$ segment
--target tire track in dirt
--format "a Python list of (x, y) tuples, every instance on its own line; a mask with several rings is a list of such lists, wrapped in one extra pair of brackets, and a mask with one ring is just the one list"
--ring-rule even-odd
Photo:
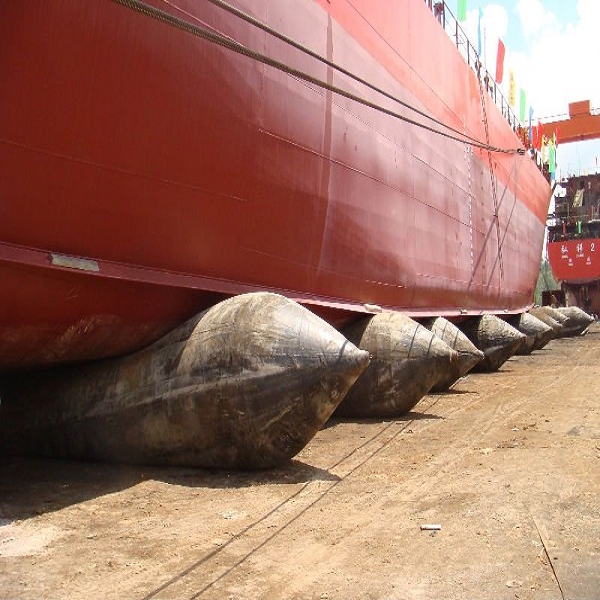
[[(410, 483), (408, 496), (412, 498), (421, 497), (437, 487), (440, 478), (445, 472), (455, 470), (467, 455), (477, 450), (476, 441), (487, 436), (495, 429), (500, 429), (506, 421), (517, 422), (530, 414), (532, 399), (542, 399), (546, 393), (556, 388), (571, 389), (577, 395), (581, 372), (588, 366), (580, 366), (581, 362), (593, 356), (596, 351), (596, 345), (583, 349), (577, 343), (577, 339), (563, 339), (554, 341), (552, 351), (557, 357), (556, 363), (538, 370), (535, 377), (531, 378), (531, 364), (535, 365), (535, 355), (514, 358), (504, 367), (511, 370), (510, 378), (516, 382), (509, 394), (502, 384), (504, 375), (502, 369), (494, 373), (481, 373), (469, 375), (459, 386), (473, 389), (475, 396), (463, 404), (445, 411), (442, 402), (437, 415), (444, 419), (440, 427), (451, 420), (455, 422), (453, 436), (445, 435), (448, 442), (441, 453), (429, 461), (425, 469), (420, 471), (418, 479)], [(438, 421), (418, 421), (412, 429), (416, 435), (438, 425)], [(578, 349), (576, 357), (573, 349)]]
[[(530, 404), (532, 395), (539, 397), (557, 385), (568, 386), (578, 379), (578, 367), (563, 358), (569, 355), (568, 348), (562, 348), (560, 360), (539, 372), (533, 382), (526, 368), (520, 368), (519, 360), (530, 362), (527, 357), (513, 359), (507, 365), (514, 379), (528, 379), (529, 389), (526, 394), (512, 392), (519, 387), (517, 382), (509, 394), (501, 383), (503, 375), (502, 370), (496, 373), (470, 375), (458, 385), (459, 389), (467, 387), (469, 398), (447, 403), (443, 394), (426, 396), (415, 409), (421, 413), (435, 415), (437, 419), (422, 419), (400, 420), (382, 424), (376, 433), (325, 469), (333, 476), (333, 480), (310, 480), (301, 484), (299, 488), (270, 511), (249, 525), (215, 550), (202, 556), (145, 596), (145, 600), (171, 597), (188, 598), (200, 598), (230, 576), (247, 561), (301, 520), (337, 487), (345, 482), (382, 452), (393, 446), (406, 431), (410, 430), (416, 445), (420, 436), (450, 424), (455, 431), (452, 437), (446, 435), (447, 443), (439, 454), (430, 459), (415, 477), (407, 476), (405, 501), (410, 502), (431, 494), (445, 473), (454, 469), (471, 453), (475, 452), (473, 441), (485, 437), (494, 428), (508, 419), (514, 420), (522, 417), (527, 411), (525, 407)], [(592, 355), (593, 348), (577, 357), (577, 362)], [(555, 352), (565, 340), (553, 342)], [(555, 368), (562, 363), (560, 372)]]
[(310, 480), (302, 484), (300, 488), (270, 511), (252, 523), (215, 550), (203, 556), (155, 589), (144, 596), (144, 600), (167, 598), (199, 598), (216, 584), (231, 574), (247, 560), (284, 532), (327, 496), (331, 491), (343, 482), (380, 452), (415, 421), (409, 420), (386, 423), (369, 439), (351, 451), (327, 469), (334, 477), (333, 481)]
[[(396, 441), (403, 432), (410, 430), (416, 440), (421, 433), (439, 425), (437, 420), (412, 419), (387, 422), (370, 438), (353, 449), (325, 470), (335, 477), (335, 481), (308, 481), (271, 511), (255, 521), (218, 548), (194, 562), (145, 596), (144, 600), (172, 597), (199, 598), (231, 574), (245, 562), (304, 516), (338, 486)], [(429, 414), (434, 408), (436, 416), (443, 418), (458, 417), (467, 410), (477, 409), (483, 400), (477, 391), (473, 397), (450, 409), (444, 409), (442, 402), (443, 394), (429, 395), (423, 398), (417, 408), (420, 414)], [(450, 466), (457, 464), (462, 456), (458, 451), (461, 443), (455, 442), (443, 455), (436, 458), (429, 468), (432, 474), (438, 472), (440, 463)], [(500, 409), (496, 406), (491, 416), (488, 410), (482, 418), (471, 422), (471, 431), (481, 431), (480, 420), (487, 423)], [(410, 496), (419, 496), (416, 486), (408, 484), (408, 488), (415, 490)], [(427, 487), (436, 486), (430, 482)]]

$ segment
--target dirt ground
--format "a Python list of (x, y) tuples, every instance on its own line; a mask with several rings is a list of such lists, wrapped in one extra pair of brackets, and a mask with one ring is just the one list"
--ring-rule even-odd
[[(166, 469), (0, 458), (0, 599), (80, 598), (195, 599), (473, 599), (600, 600), (600, 326), (595, 325), (584, 337), (558, 340), (530, 356), (511, 358), (497, 373), (468, 375), (450, 393), (426, 396), (406, 418), (392, 421), (331, 421), (289, 466), (269, 472), (246, 474), (179, 469)], [(422, 530), (424, 524), (442, 526), (438, 531)]]

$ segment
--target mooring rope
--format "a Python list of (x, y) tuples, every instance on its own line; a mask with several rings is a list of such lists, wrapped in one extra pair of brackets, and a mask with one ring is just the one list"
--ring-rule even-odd
[(114, 2), (190, 34), (216, 44), (297, 78), (391, 117), (457, 142), (470, 144), (471, 146), (497, 153), (514, 154), (524, 154), (524, 148), (509, 149), (492, 146), (468, 137), (459, 132), (460, 136), (437, 129), (400, 114), (313, 76), (247, 47), (242, 44), (223, 35), (192, 23), (149, 5), (141, 0), (111, 0)]

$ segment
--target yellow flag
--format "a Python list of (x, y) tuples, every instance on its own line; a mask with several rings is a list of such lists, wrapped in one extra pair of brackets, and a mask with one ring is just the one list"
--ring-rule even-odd
[(516, 96), (516, 88), (515, 84), (514, 73), (512, 69), (509, 72), (509, 102), (511, 107), (515, 108)]

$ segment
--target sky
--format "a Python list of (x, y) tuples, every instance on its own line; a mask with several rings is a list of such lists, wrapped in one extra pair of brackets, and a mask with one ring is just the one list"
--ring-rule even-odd
[[(534, 111), (533, 122), (549, 120), (549, 117), (568, 115), (568, 103), (590, 99), (592, 110), (600, 108), (600, 69), (597, 64), (600, 59), (600, 0), (467, 0), (467, 19), (461, 25), (476, 48), (478, 37), (478, 15), (481, 7), (482, 58), (490, 74), (495, 74), (498, 39), (502, 39), (506, 49), (502, 90), (505, 97), (509, 97), (508, 89), (509, 69), (514, 72), (517, 100), (514, 114), (519, 114), (519, 89), (525, 90), (527, 101), (527, 116), (531, 105)], [(574, 174), (600, 172), (600, 140), (572, 143), (561, 145), (560, 138), (557, 153), (557, 174), (559, 178)], [(458, 0), (445, 0), (451, 11), (457, 16)]]

